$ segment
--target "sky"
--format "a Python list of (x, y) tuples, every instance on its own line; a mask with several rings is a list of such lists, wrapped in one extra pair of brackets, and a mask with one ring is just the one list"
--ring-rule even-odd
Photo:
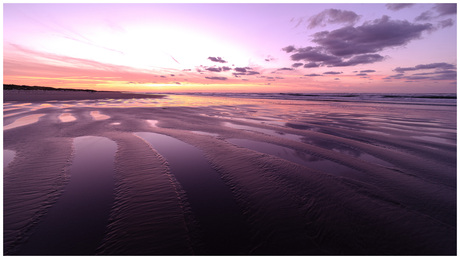
[(457, 39), (457, 8), (455, 3), (435, 4), (373, 4), (343, 3), (339, 4), (283, 3), (140, 3), (136, 4), (104, 3), (99, 4), (79, 3), (20, 4), (4, 3), (3, 8), (3, 84), (35, 85), (68, 88), (144, 92), (286, 92), (307, 93), (311, 92), (438, 93), (456, 93)]

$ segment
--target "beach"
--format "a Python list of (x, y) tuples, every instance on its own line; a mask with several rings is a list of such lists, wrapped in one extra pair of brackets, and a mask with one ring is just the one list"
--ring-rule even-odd
[(94, 93), (38, 91), (33, 94), (13, 90), (4, 92), (3, 117), (4, 132), (4, 255), (456, 255), (456, 190), (456, 103), (441, 100), (409, 102), (394, 98), (390, 101), (334, 98), (313, 99), (249, 96), (152, 95), (102, 92)]

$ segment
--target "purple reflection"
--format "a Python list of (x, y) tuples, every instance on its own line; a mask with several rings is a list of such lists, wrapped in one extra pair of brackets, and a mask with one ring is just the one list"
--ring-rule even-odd
[(172, 172), (186, 193), (187, 199), (190, 204), (192, 211), (203, 231), (203, 236), (204, 242), (202, 247), (195, 251), (198, 254), (247, 254), (249, 243), (249, 235), (246, 224), (242, 218), (242, 213), (239, 209), (228, 186), (224, 184), (219, 175), (211, 166), (207, 161), (202, 151), (191, 145), (168, 136), (160, 134), (148, 132), (141, 132), (135, 134), (142, 138), (163, 156), (167, 160)]
[(101, 137), (86, 136), (76, 138), (74, 142), (75, 154), (70, 171), (70, 181), (59, 200), (53, 206), (37, 227), (29, 239), (19, 250), (18, 254), (33, 255), (82, 255), (95, 254), (96, 250), (103, 238), (113, 200), (113, 190), (114, 186), (113, 173), (114, 157), (117, 147), (114, 141)]

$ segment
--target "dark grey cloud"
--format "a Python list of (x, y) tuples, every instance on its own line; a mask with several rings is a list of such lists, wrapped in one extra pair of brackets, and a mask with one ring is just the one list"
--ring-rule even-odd
[(233, 70), (238, 72), (234, 73), (231, 73), (236, 77), (238, 77), (244, 75), (255, 75), (260, 74), (259, 72), (251, 70), (253, 69), (249, 67), (237, 67)]
[(356, 76), (366, 76), (369, 74), (365, 73), (358, 73), (360, 74), (356, 74)]
[(226, 66), (223, 66), (222, 69), (223, 71), (227, 71), (231, 70), (231, 68)]
[(343, 23), (351, 25), (358, 21), (360, 17), (360, 16), (355, 13), (351, 11), (342, 10), (334, 9), (326, 9), (320, 13), (309, 18), (309, 22), (307, 26), (310, 29), (320, 26), (325, 26), (328, 24), (332, 24)]
[(277, 69), (279, 71), (290, 71), (295, 69), (293, 68), (287, 68), (286, 67)]
[(410, 80), (421, 80), (428, 79), (431, 77), (423, 76), (406, 76), (403, 78)]
[(417, 77), (423, 76), (427, 76), (432, 80), (456, 80), (457, 78), (457, 74), (456, 70), (443, 70), (445, 71), (441, 71), (422, 73), (417, 73), (410, 76), (404, 78), (411, 78), (414, 76), (419, 76)]
[(425, 11), (415, 18), (415, 21), (428, 21), (433, 19), (433, 12), (431, 11)]
[(337, 63), (341, 61), (341, 58), (331, 55), (327, 54), (323, 52), (322, 48), (318, 47), (308, 47), (304, 48), (301, 48), (296, 50), (297, 53), (291, 55), (291, 59), (295, 61), (306, 60), (312, 62), (321, 62), (326, 64), (330, 64)]
[(417, 39), (421, 37), (422, 32), (432, 29), (432, 25), (428, 23), (426, 24), (412, 24), (407, 21), (391, 20), (388, 16), (384, 16), (369, 23), (368, 21), (361, 26), (355, 27), (349, 26), (329, 32), (329, 31), (318, 32), (313, 35), (313, 41), (323, 47), (327, 52), (337, 56), (343, 56), (360, 54), (373, 53), (377, 52), (389, 47), (401, 46), (405, 45), (412, 40)]
[(225, 63), (226, 63), (228, 62), (224, 60), (220, 57), (208, 57), (208, 59), (214, 62)]
[(292, 67), (296, 68), (301, 66), (304, 64), (302, 63), (295, 63), (291, 65), (293, 66)]
[(311, 74), (307, 74), (303, 76), (306, 76), (310, 77), (319, 76), (323, 76), (320, 74), (313, 73)]
[(218, 67), (210, 67), (208, 68), (205, 69), (212, 72), (221, 72), (222, 70), (222, 68)]
[(310, 62), (306, 64), (305, 63), (304, 68), (308, 68), (319, 67), (319, 64), (314, 62)]
[(450, 15), (455, 15), (457, 12), (457, 4), (455, 3), (441, 3), (439, 4), (435, 4), (434, 10), (436, 10), (439, 15), (439, 16)]
[(443, 3), (441, 4), (435, 4), (435, 6), (430, 10), (424, 12), (415, 18), (415, 21), (426, 21), (433, 20), (433, 19), (448, 15), (456, 15), (457, 11), (456, 4), (454, 3)]
[(287, 52), (288, 53), (289, 53), (293, 51), (297, 49), (293, 46), (291, 45), (283, 48), (282, 49), (282, 50)]
[(227, 80), (227, 78), (225, 77), (205, 77), (206, 79), (215, 80)]
[[(394, 75), (383, 78), (389, 80), (394, 79), (417, 80), (457, 80), (457, 72), (454, 65), (446, 63), (432, 63), (430, 64), (426, 64), (418, 65), (414, 67), (407, 67), (403, 68), (399, 67), (393, 70), (400, 73), (395, 75)], [(404, 73), (408, 71), (416, 71), (419, 70), (432, 70), (432, 72), (415, 73), (411, 75), (405, 75)]]
[(383, 78), (384, 79), (388, 79), (386, 80), (393, 79), (400, 79), (404, 78), (404, 74), (400, 73), (395, 75), (394, 75)]
[(393, 70), (399, 73), (403, 73), (407, 71), (411, 71), (427, 69), (440, 69), (444, 70), (449, 69), (455, 69), (455, 65), (443, 62), (441, 63), (421, 64), (414, 67), (398, 67)]
[(382, 61), (384, 57), (376, 53), (387, 48), (394, 47), (403, 46), (413, 40), (420, 38), (423, 32), (429, 31), (433, 29), (433, 25), (429, 23), (423, 24), (417, 24), (406, 21), (392, 20), (387, 16), (382, 16), (382, 18), (367, 22), (360, 26), (355, 27), (351, 26), (347, 26), (333, 31), (324, 31), (313, 34), (312, 41), (319, 45), (315, 47), (306, 47), (296, 48), (289, 46), (282, 49), (288, 53), (291, 53), (291, 60), (296, 61), (305, 61), (305, 63), (310, 65), (305, 67), (310, 67), (312, 65), (335, 67), (333, 66), (352, 66), (360, 64), (368, 64)]
[(394, 3), (390, 4), (386, 4), (387, 9), (395, 11), (401, 10), (401, 9), (410, 7), (414, 5), (415, 4), (409, 3)]
[(359, 72), (364, 73), (368, 73), (377, 72), (374, 70), (362, 70)]
[(322, 74), (330, 74), (331, 75), (342, 74), (343, 72), (327, 71), (329, 72), (325, 72)]
[(269, 62), (275, 60), (275, 58), (274, 58), (269, 55), (266, 59), (265, 57), (265, 61)]
[(183, 69), (183, 71), (187, 72), (191, 71), (191, 69)]
[(453, 26), (454, 24), (454, 20), (452, 19), (448, 19), (440, 21), (438, 23), (438, 28), (442, 29), (448, 27)]
[(352, 66), (360, 64), (365, 64), (374, 63), (380, 61), (381, 61), (385, 58), (384, 57), (378, 54), (366, 54), (362, 55), (359, 55), (355, 56), (350, 59), (346, 61), (339, 62), (333, 65), (336, 66)]

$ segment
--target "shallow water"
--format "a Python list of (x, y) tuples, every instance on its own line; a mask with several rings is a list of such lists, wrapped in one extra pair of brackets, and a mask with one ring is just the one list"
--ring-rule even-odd
[(116, 146), (114, 142), (106, 138), (89, 136), (75, 138), (74, 142), (75, 154), (70, 171), (70, 180), (59, 200), (53, 205), (49, 212), (37, 226), (25, 244), (21, 246), (18, 254), (41, 255), (77, 255), (94, 254), (103, 238), (113, 200), (113, 189), (114, 185), (113, 176), (113, 165)]
[(148, 132), (137, 132), (136, 135), (144, 139), (167, 160), (172, 172), (183, 188), (185, 192), (193, 213), (203, 231), (203, 238), (205, 242), (203, 250), (198, 253), (207, 254), (239, 254), (245, 252), (248, 240), (248, 235), (241, 217), (242, 216), (230, 190), (224, 183), (217, 173), (206, 160), (202, 151), (191, 145), (171, 137), (160, 134)]

